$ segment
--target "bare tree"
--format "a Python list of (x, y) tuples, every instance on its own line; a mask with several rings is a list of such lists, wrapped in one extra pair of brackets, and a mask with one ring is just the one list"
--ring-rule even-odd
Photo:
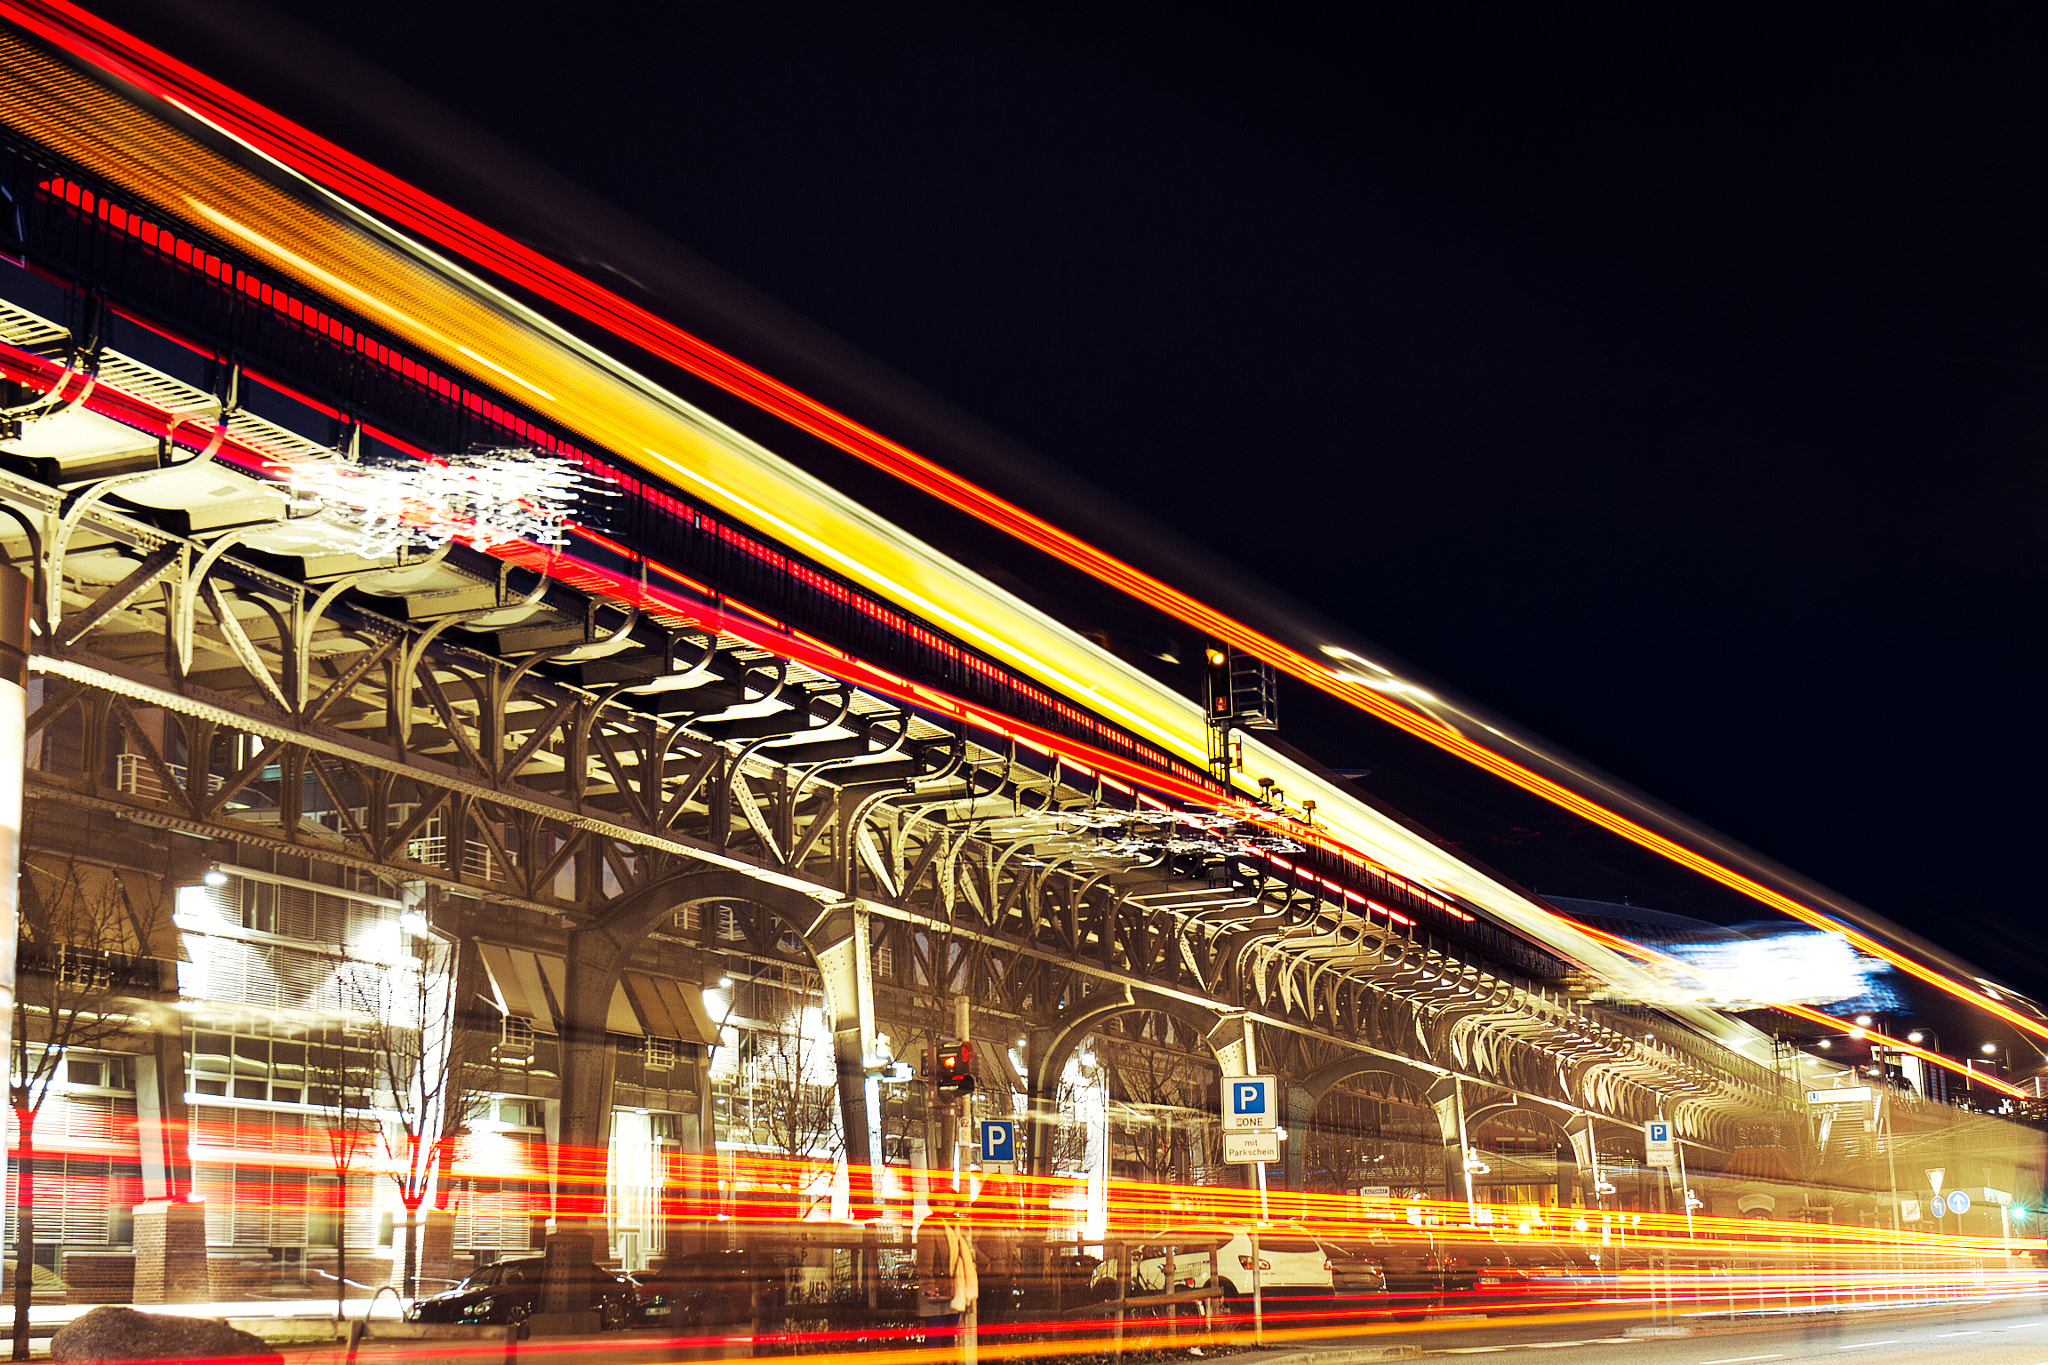
[(28, 1360), (35, 1229), (35, 1124), (72, 1051), (99, 1048), (132, 1029), (135, 999), (160, 993), (157, 963), (149, 954), (153, 935), (169, 917), (162, 884), (155, 879), (64, 858), (24, 858), (20, 881), (21, 916), (9, 1096), (18, 1132), (16, 1272), (14, 1283), (13, 1359)]
[(1122, 1018), (1125, 1041), (1113, 1047), (1111, 1070), (1118, 1096), (1135, 1114), (1118, 1124), (1120, 1141), (1151, 1181), (1188, 1180), (1193, 1156), (1202, 1144), (1199, 1134), (1215, 1084), (1216, 1070), (1204, 1060), (1173, 1046), (1172, 1027), (1166, 1016), (1147, 1014)]
[(333, 1215), (336, 1258), (336, 1318), (346, 1317), (345, 1299), (348, 1286), (347, 1249), (350, 1181), (371, 1143), (376, 1122), (371, 1104), (371, 1072), (367, 1054), (361, 1046), (351, 1047), (351, 1032), (346, 1024), (336, 1022), (323, 1029), (320, 1042), (308, 1048), (309, 1099), (322, 1107), (330, 1161), (337, 1180)]
[(413, 1297), (418, 1271), (418, 1214), (437, 1182), (447, 1176), (457, 1135), (484, 1097), (463, 1083), (472, 1070), (462, 1055), (472, 1034), (458, 1018), (454, 944), (420, 934), (412, 939), (416, 964), (387, 972), (370, 970), (362, 963), (343, 977), (351, 1008), (363, 1018), (383, 1117), (374, 1128), (385, 1170), (395, 1185), (405, 1217), (400, 1288), (405, 1299)]
[(832, 1084), (820, 1081), (821, 1066), (830, 1067), (831, 1047), (807, 1034), (800, 1015), (778, 1030), (757, 1032), (755, 1039), (753, 1084), (764, 1129), (772, 1146), (791, 1160), (836, 1154), (843, 1143)]

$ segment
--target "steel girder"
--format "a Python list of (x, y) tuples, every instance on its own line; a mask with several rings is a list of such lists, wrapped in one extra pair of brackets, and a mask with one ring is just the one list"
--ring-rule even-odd
[[(1100, 836), (1085, 818), (1116, 800), (1097, 780), (951, 730), (729, 638), (638, 618), (462, 550), (359, 566), (318, 579), (298, 562), (243, 549), (237, 528), (183, 537), (120, 505), (118, 485), (66, 490), (0, 474), (11, 556), (37, 570), (39, 702), (30, 723), (45, 756), (30, 778), (35, 797), (112, 808), (143, 821), (416, 878), (583, 924), (620, 898), (687, 868), (727, 868), (826, 903), (863, 902), (877, 912), (875, 936), (913, 988), (969, 992), (1025, 1019), (1048, 1020), (1118, 983), (1152, 1000), (1253, 1015), (1274, 1038), (1269, 1054), (1311, 1071), (1346, 1047), (1422, 1056), (1477, 1080), (1627, 1116), (1633, 1094), (1696, 1097), (1713, 1112), (1752, 1114), (1775, 1107), (1775, 1095), (1732, 1056), (1722, 1073), (1633, 1040), (1582, 1001), (1481, 968), (1418, 926), (1375, 921), (1334, 897), (1306, 893), (1254, 858), (1227, 855), (1194, 878)], [(784, 943), (766, 923), (747, 932), (769, 951)], [(934, 934), (962, 946), (944, 962), (931, 957)]]

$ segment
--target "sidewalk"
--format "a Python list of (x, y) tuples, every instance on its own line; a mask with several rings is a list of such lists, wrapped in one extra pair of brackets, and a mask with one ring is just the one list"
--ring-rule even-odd
[[(131, 1305), (152, 1313), (215, 1318), (335, 1318), (335, 1301), (331, 1296), (326, 1298), (246, 1300), (199, 1303)], [(55, 1327), (72, 1321), (100, 1304), (43, 1304), (30, 1307), (31, 1328)], [(392, 1295), (386, 1294), (376, 1300), (375, 1320), (397, 1320), (399, 1309)], [(372, 1302), (368, 1299), (349, 1299), (347, 1317), (361, 1319)]]

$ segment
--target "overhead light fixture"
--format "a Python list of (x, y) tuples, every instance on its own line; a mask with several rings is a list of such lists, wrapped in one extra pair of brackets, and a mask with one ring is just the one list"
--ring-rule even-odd
[(205, 885), (211, 887), (219, 887), (225, 885), (229, 879), (227, 874), (217, 867), (210, 867), (203, 875), (202, 880)]
[(1905, 1040), (1911, 1043), (1918, 1044), (1924, 1041), (1925, 1036), (1923, 1032), (1919, 1030), (1915, 1030), (1908, 1033)]

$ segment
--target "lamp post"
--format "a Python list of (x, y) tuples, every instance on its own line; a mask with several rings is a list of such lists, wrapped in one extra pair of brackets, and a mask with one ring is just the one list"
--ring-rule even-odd
[[(25, 774), (29, 627), (29, 582), (24, 573), (10, 565), (0, 565), (0, 1057), (10, 1066), (13, 1053), (11, 1030), (14, 1016), (19, 918), (20, 841)], [(26, 1266), (17, 1273), (32, 1274)]]

